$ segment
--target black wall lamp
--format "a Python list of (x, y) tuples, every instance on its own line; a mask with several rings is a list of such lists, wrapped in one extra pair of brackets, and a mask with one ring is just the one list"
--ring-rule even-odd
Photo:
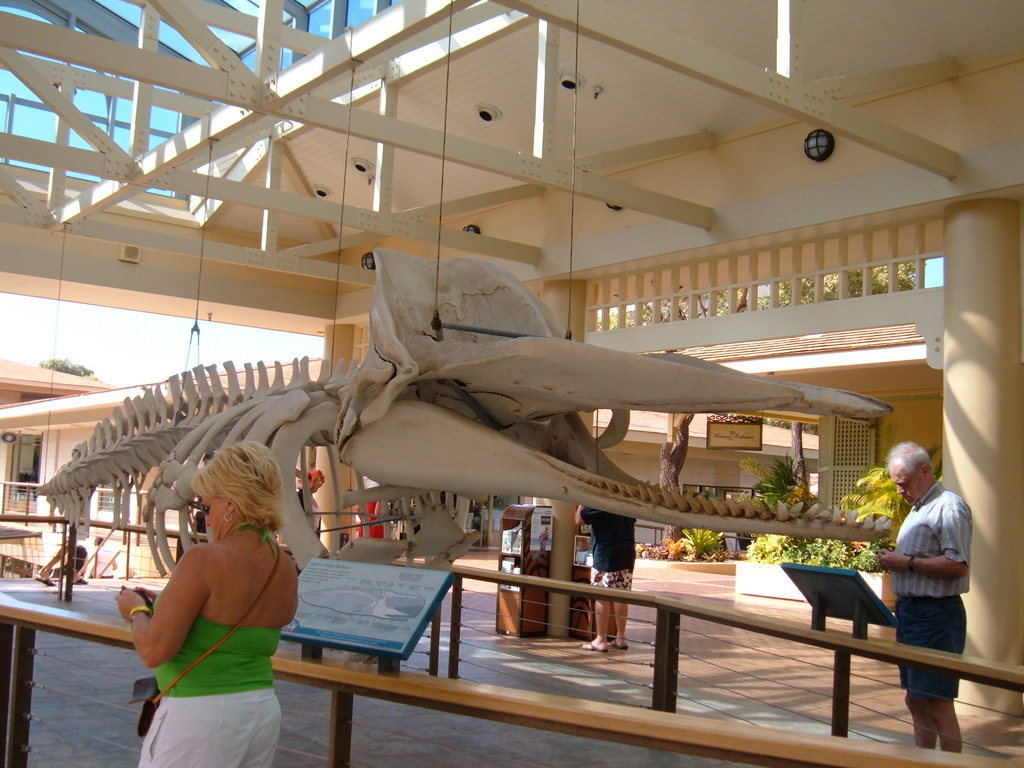
[(462, 231), (478, 234), (482, 233), (480, 227), (474, 224), (471, 224), (464, 227)]
[(369, 270), (375, 270), (376, 268), (373, 252), (367, 252), (362, 255), (361, 260), (361, 264), (362, 268)]
[(835, 137), (829, 131), (822, 129), (815, 129), (808, 134), (804, 141), (804, 150), (805, 154), (808, 158), (817, 162), (822, 162), (830, 157), (835, 148)]

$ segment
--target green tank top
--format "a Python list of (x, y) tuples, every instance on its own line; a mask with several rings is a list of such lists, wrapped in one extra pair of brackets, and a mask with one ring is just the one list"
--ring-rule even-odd
[[(276, 652), (281, 636), (281, 628), (240, 627), (228, 640), (187, 674), (167, 693), (167, 697), (187, 697), (226, 694), (273, 687), (273, 670), (270, 658)], [(160, 689), (171, 683), (180, 673), (228, 633), (233, 627), (214, 622), (198, 614), (180, 649), (172, 659), (156, 668), (155, 672)], [(252, 530), (262, 534), (261, 543), (267, 543), (276, 556), (278, 552), (270, 531), (246, 524), (240, 526), (235, 530)]]
[[(167, 697), (186, 697), (225, 694), (273, 687), (273, 671), (270, 657), (276, 652), (281, 636), (280, 628), (241, 627), (226, 642), (187, 674), (168, 692)], [(173, 681), (181, 671), (230, 631), (231, 627), (211, 621), (200, 615), (195, 620), (177, 654), (171, 660), (154, 670), (161, 689)]]

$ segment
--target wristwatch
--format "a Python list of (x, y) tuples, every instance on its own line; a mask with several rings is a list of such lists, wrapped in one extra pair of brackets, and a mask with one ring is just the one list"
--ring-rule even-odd
[(908, 571), (913, 572), (915, 571), (914, 562), (916, 557), (912, 555), (908, 558), (907, 567)]

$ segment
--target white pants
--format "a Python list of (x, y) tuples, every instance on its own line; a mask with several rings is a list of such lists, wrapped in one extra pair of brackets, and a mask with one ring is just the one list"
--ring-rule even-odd
[(160, 703), (149, 731), (143, 743), (139, 768), (271, 768), (279, 736), (281, 717), (280, 707), (273, 688), (231, 694), (163, 699)]

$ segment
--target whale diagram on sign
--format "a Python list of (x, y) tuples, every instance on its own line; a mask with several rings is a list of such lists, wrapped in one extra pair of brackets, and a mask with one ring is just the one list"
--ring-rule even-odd
[(353, 589), (342, 592), (332, 589), (322, 589), (300, 594), (300, 601), (310, 606), (342, 614), (347, 614), (399, 621), (406, 621), (419, 615), (424, 609), (425, 601), (423, 597), (415, 595), (406, 595), (383, 589)]

